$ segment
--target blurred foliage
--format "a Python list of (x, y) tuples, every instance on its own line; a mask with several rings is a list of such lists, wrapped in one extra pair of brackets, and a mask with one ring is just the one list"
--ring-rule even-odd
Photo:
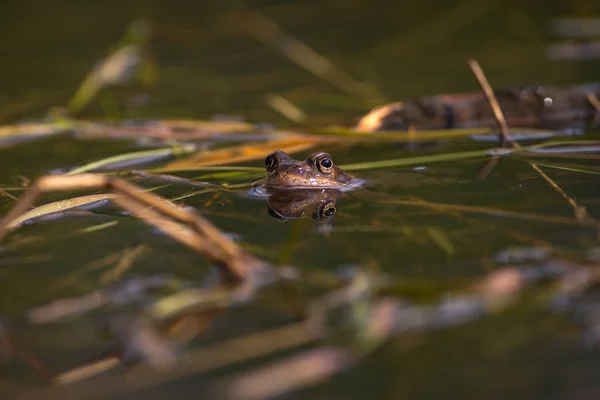
[[(26, 2), (11, 2), (0, 16), (0, 30), (11, 39), (0, 42), (0, 57), (3, 61), (0, 81), (0, 121), (10, 121), (43, 113), (50, 106), (67, 103), (78, 84), (134, 19), (145, 18), (153, 24), (154, 35), (150, 49), (158, 64), (158, 81), (153, 86), (137, 87), (137, 91), (114, 89), (111, 93), (129, 101), (130, 106), (118, 111), (125, 117), (150, 116), (156, 117), (179, 116), (205, 118), (217, 113), (240, 114), (252, 120), (280, 121), (281, 117), (269, 107), (264, 97), (268, 92), (281, 95), (306, 113), (312, 123), (346, 122), (370, 108), (364, 99), (347, 94), (334, 85), (322, 81), (250, 35), (242, 28), (250, 13), (257, 12), (277, 23), (282, 32), (310, 47), (348, 75), (380, 92), (390, 101), (434, 93), (472, 90), (477, 88), (464, 60), (471, 55), (479, 60), (494, 87), (510, 86), (525, 83), (564, 83), (598, 78), (598, 60), (574, 62), (547, 60), (542, 47), (557, 39), (550, 28), (551, 18), (568, 16), (585, 17), (600, 13), (600, 3), (591, 0), (559, 1), (528, 0), (515, 2), (465, 0), (456, 2), (445, 0), (423, 3), (356, 0), (292, 1), (226, 1), (182, 2), (176, 7), (169, 1), (132, 1), (125, 4), (83, 3), (65, 0), (51, 5), (38, 0)], [(97, 105), (87, 111), (91, 115), (103, 115)]]

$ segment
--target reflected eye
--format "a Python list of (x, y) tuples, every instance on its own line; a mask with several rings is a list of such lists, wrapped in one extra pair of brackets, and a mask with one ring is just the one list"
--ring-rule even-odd
[(274, 169), (277, 165), (277, 160), (275, 156), (274, 155), (270, 155), (265, 158), (265, 167), (267, 171), (270, 171)]
[(321, 210), (320, 214), (323, 219), (328, 219), (334, 216), (336, 212), (336, 208), (334, 203), (327, 203)]
[(326, 174), (328, 174), (332, 172), (333, 166), (333, 161), (327, 156), (322, 156), (324, 157), (318, 159), (317, 162), (318, 167), (320, 171)]

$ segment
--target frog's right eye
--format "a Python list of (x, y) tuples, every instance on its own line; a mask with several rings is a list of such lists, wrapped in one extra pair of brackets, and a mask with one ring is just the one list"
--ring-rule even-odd
[(273, 170), (277, 167), (278, 161), (276, 156), (272, 154), (265, 158), (265, 169), (269, 172)]
[(320, 171), (325, 174), (331, 174), (333, 171), (333, 162), (329, 154), (325, 153), (320, 153), (316, 158), (316, 164)]

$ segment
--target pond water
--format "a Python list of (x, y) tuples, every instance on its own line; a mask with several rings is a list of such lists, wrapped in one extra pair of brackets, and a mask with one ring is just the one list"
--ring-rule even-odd
[[(5, 40), (0, 43), (0, 121), (4, 124), (43, 117), (49, 107), (65, 104), (91, 67), (116, 43), (131, 21), (145, 17), (154, 27), (149, 47), (156, 66), (156, 81), (105, 90), (80, 116), (100, 120), (182, 118), (208, 119), (216, 114), (241, 115), (248, 121), (293, 125), (270, 107), (264, 96), (276, 92), (305, 112), (304, 126), (349, 125), (376, 104), (429, 94), (477, 90), (477, 84), (464, 60), (469, 56), (477, 58), (495, 87), (534, 83), (561, 84), (599, 79), (600, 60), (562, 61), (547, 59), (545, 49), (556, 40), (550, 26), (555, 17), (592, 17), (600, 8), (592, 1), (551, 2), (523, 1), (518, 6), (498, 1), (437, 1), (435, 7), (380, 1), (297, 1), (199, 2), (133, 1), (125, 4), (14, 2), (0, 18)], [(330, 282), (350, 267), (362, 265), (382, 273), (391, 284), (390, 293), (420, 304), (434, 304), (441, 295), (458, 294), (499, 266), (494, 255), (508, 247), (546, 248), (562, 260), (590, 260), (587, 265), (598, 269), (599, 230), (593, 223), (578, 223), (572, 206), (528, 162), (533, 161), (593, 218), (600, 218), (598, 154), (503, 157), (484, 180), (478, 177), (489, 156), (370, 169), (349, 169), (348, 173), (366, 182), (362, 187), (341, 194), (335, 201), (335, 217), (324, 222), (304, 218), (274, 219), (266, 199), (248, 195), (249, 184), (264, 176), (264, 172), (177, 171), (176, 176), (227, 186), (205, 189), (185, 184), (138, 179), (134, 182), (180, 204), (194, 208), (250, 252), (276, 265), (290, 265), (318, 280), (265, 289), (249, 304), (224, 311), (191, 347), (200, 350), (227, 340), (295, 323), (308, 302), (339, 286)], [(600, 397), (600, 376), (592, 316), (557, 312), (552, 302), (556, 281), (520, 293), (516, 305), (447, 329), (434, 329), (394, 336), (339, 375), (283, 396), (287, 398), (558, 398), (591, 399)], [(139, 313), (137, 306), (112, 307), (47, 324), (28, 326), (24, 321), (29, 309), (63, 298), (82, 296), (107, 287), (107, 272), (133, 251), (135, 260), (119, 274), (119, 280), (164, 276), (187, 285), (203, 285), (215, 277), (208, 261), (111, 204), (104, 204), (90, 212), (78, 211), (24, 225), (7, 236), (0, 252), (0, 317), (0, 328), (14, 326), (13, 342), (55, 371), (66, 371), (110, 350), (111, 340), (103, 329), (111, 318)], [(91, 396), (101, 398), (194, 398), (208, 388), (222, 394), (212, 385), (315, 345), (309, 342), (262, 357), (157, 382), (129, 383), (124, 369), (54, 390), (15, 353), (10, 355), (0, 340), (0, 398)], [(140, 150), (135, 140), (82, 140), (66, 135), (0, 148), (0, 216), (11, 210), (22, 182), (112, 156)], [(465, 137), (431, 146), (411, 148), (391, 141), (327, 142), (292, 155), (300, 160), (317, 150), (327, 151), (341, 168), (360, 163), (493, 148), (494, 144)], [(287, 35), (304, 43), (369, 89), (357, 96), (349, 86), (315, 76), (270, 46), (239, 30), (238, 24), (253, 19), (256, 11), (276, 22)], [(74, 192), (44, 194), (39, 205), (75, 196)], [(236, 165), (263, 167), (263, 157)], [(596, 132), (588, 132), (581, 139), (600, 139)]]

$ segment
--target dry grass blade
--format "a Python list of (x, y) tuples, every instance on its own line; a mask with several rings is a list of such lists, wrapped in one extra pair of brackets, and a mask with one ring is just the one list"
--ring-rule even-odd
[(150, 250), (149, 246), (143, 244), (135, 247), (131, 249), (126, 249), (120, 259), (118, 263), (112, 268), (101, 275), (100, 280), (101, 284), (107, 284), (111, 282), (119, 280), (125, 272), (131, 268), (137, 258), (141, 257), (145, 253), (146, 253)]
[(71, 128), (68, 122), (62, 123), (32, 123), (0, 126), (0, 148), (16, 143), (28, 140), (32, 140), (62, 134), (68, 132)]
[(428, 235), (435, 244), (448, 256), (452, 256), (456, 251), (454, 246), (450, 238), (441, 228), (437, 227), (429, 227), (426, 231)]
[(581, 206), (572, 198), (553, 180), (544, 172), (541, 169), (537, 164), (530, 163), (531, 167), (543, 178), (550, 184), (553, 188), (567, 203), (573, 207), (575, 216), (577, 220), (584, 224), (590, 222), (595, 226), (598, 227), (598, 224), (591, 218), (587, 212), (587, 209), (583, 206)]
[[(7, 189), (0, 187), (0, 197), (6, 197), (15, 201), (18, 201), (18, 198), (15, 196), (9, 193), (7, 190), (8, 189), (10, 190), (11, 188), (7, 188)], [(21, 189), (19, 188), (18, 188), (19, 190)]]
[(248, 144), (199, 153), (195, 155), (185, 159), (172, 162), (159, 170), (164, 171), (170, 171), (193, 170), (199, 167), (231, 164), (262, 159), (275, 150), (279, 149), (288, 153), (294, 153), (306, 150), (312, 148), (318, 144), (328, 140), (327, 138), (305, 135), (287, 135), (282, 138), (278, 138), (264, 143), (252, 144)]
[(275, 111), (287, 119), (291, 121), (296, 123), (300, 123), (306, 120), (306, 114), (298, 107), (290, 101), (282, 96), (276, 93), (270, 93), (264, 96), (265, 102)]
[(600, 141), (596, 140), (581, 140), (579, 141), (551, 141), (536, 145), (531, 146), (526, 149), (527, 153), (532, 153), (548, 155), (563, 154), (568, 155), (600, 153)]
[(19, 202), (13, 207), (5, 217), (0, 220), (0, 244), (4, 238), (7, 234), (11, 228), (10, 227), (12, 222), (23, 214), (28, 211), (31, 206), (36, 202), (40, 195), (41, 191), (38, 186), (34, 186), (26, 192), (24, 196), (20, 198)]
[(166, 127), (174, 131), (187, 132), (207, 131), (222, 133), (241, 133), (255, 131), (258, 127), (248, 122), (233, 120), (205, 121), (176, 119), (178, 120), (163, 120), (159, 121), (159, 125)]
[(132, 126), (113, 126), (97, 123), (79, 121), (77, 124), (77, 136), (88, 139), (112, 137), (121, 138), (132, 138), (147, 137), (163, 139), (180, 140), (179, 141), (205, 139), (230, 134), (255, 132), (260, 131), (260, 127), (252, 124), (241, 121), (213, 121), (191, 120), (159, 120)]
[(119, 357), (114, 356), (106, 358), (97, 361), (68, 371), (58, 375), (52, 380), (57, 385), (68, 385), (100, 374), (118, 366), (122, 363)]
[(87, 295), (74, 298), (67, 298), (54, 301), (51, 303), (37, 307), (27, 312), (27, 321), (31, 324), (36, 325), (50, 323), (69, 316), (70, 317), (82, 314), (106, 305), (109, 300), (108, 296), (103, 291), (96, 291)]
[(198, 181), (177, 176), (173, 175), (163, 174), (154, 174), (146, 171), (140, 170), (133, 170), (128, 172), (133, 175), (139, 176), (145, 179), (151, 179), (153, 180), (175, 184), (179, 184), (196, 187), (207, 188), (220, 189), (227, 190), (223, 186), (203, 181)]
[(140, 58), (140, 50), (138, 46), (131, 45), (119, 49), (111, 54), (89, 73), (73, 96), (67, 107), (70, 112), (74, 115), (78, 113), (89, 104), (93, 98), (103, 87), (121, 82), (139, 62)]
[[(528, 220), (565, 225), (575, 225), (580, 226), (581, 222), (570, 218), (551, 215), (543, 215), (528, 213), (524, 213), (487, 207), (482, 207), (450, 204), (431, 202), (423, 200), (409, 200), (391, 199), (389, 200), (381, 200), (380, 203), (387, 204), (394, 204), (419, 207), (423, 207), (437, 210), (443, 212), (450, 212), (454, 211), (477, 214), (482, 214), (497, 217), (504, 217)], [(595, 224), (586, 221), (583, 226), (595, 227)]]
[[(471, 69), (484, 93), (493, 112), (501, 134), (500, 146), (503, 146), (508, 143), (514, 144), (510, 136), (507, 124), (502, 111), (490, 85), (478, 62), (473, 59), (469, 59), (468, 63)], [(484, 180), (487, 176), (499, 162), (498, 156), (494, 156), (487, 162), (478, 174), (478, 180)]]
[(468, 63), (471, 69), (482, 89), (491, 107), (502, 136), (501, 146), (512, 141), (509, 132), (508, 127), (502, 111), (490, 85), (478, 62), (473, 59), (469, 59)]
[(123, 82), (130, 78), (135, 70), (143, 63), (143, 47), (150, 35), (150, 26), (144, 21), (137, 21), (132, 23), (117, 49), (113, 51), (92, 69), (80, 85), (69, 102), (67, 108), (72, 115), (77, 114), (86, 107), (97, 94), (101, 90), (105, 87), (118, 84)]
[(308, 351), (295, 356), (290, 357), (282, 361), (277, 361), (264, 367), (255, 369), (224, 384), (221, 389), (226, 399), (259, 399), (276, 398), (296, 390), (308, 387), (323, 381), (351, 365), (352, 357), (345, 349), (333, 347), (323, 347)]
[(586, 165), (582, 165), (569, 163), (553, 163), (536, 161), (536, 164), (539, 166), (566, 171), (576, 172), (578, 173), (596, 175), (600, 175), (600, 167), (595, 167)]

